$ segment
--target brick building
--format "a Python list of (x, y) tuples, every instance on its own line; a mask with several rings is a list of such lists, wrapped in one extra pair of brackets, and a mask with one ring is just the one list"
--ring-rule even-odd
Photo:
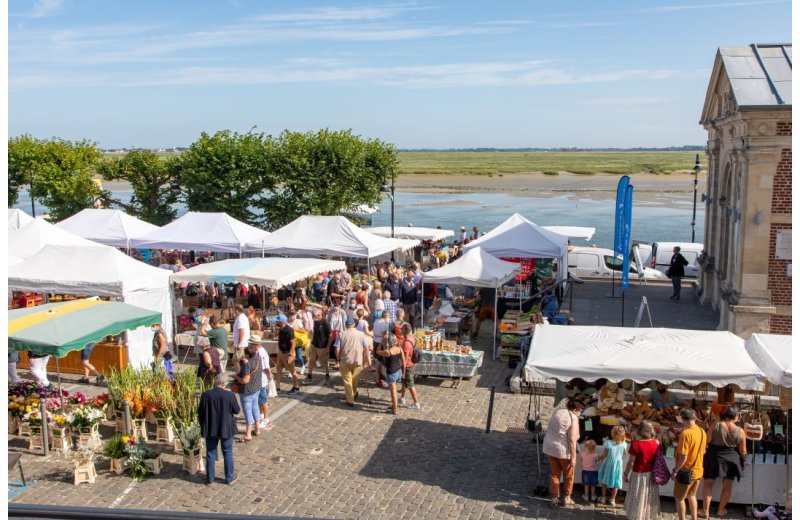
[(708, 132), (707, 156), (709, 173), (706, 194), (705, 251), (701, 280), (701, 302), (710, 304), (720, 312), (720, 329), (729, 330), (745, 338), (752, 332), (791, 334), (791, 250), (792, 172), (791, 45), (758, 45), (742, 47), (719, 48), (715, 61), (700, 122)]

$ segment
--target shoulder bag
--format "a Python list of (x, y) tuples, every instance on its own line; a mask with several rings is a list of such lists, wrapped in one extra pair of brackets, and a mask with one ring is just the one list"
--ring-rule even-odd
[(654, 463), (651, 473), (651, 479), (654, 484), (659, 486), (668, 484), (670, 478), (670, 474), (662, 448), (659, 443), (659, 445), (656, 451)]
[[(234, 381), (231, 386), (231, 390), (235, 393), (241, 393), (242, 388), (242, 384), (238, 382)], [(251, 377), (256, 373), (260, 366), (260, 359), (259, 359), (256, 364), (256, 365), (252, 371), (250, 372), (249, 377)]]

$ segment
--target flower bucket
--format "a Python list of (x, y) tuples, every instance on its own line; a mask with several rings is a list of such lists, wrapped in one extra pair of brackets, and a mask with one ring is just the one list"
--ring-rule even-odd
[(146, 419), (133, 419), (133, 423), (132, 436), (137, 440), (140, 436), (146, 440), (148, 439), (147, 428), (146, 423)]
[(19, 422), (17, 417), (13, 415), (9, 411), (8, 416), (8, 432), (10, 436), (16, 434), (19, 427)]
[(160, 453), (158, 456), (152, 459), (144, 459), (144, 463), (147, 468), (155, 475), (159, 474), (163, 467), (162, 458)]
[(17, 419), (19, 427), (19, 435), (22, 436), (27, 436), (31, 435), (31, 428), (29, 424), (27, 422)]
[(175, 453), (181, 453), (183, 449), (183, 445), (179, 437), (176, 436), (173, 442), (173, 446)]
[(52, 426), (49, 431), (50, 437), (51, 449), (54, 451), (66, 452), (72, 445), (72, 438), (69, 426), (61, 427)]
[(157, 423), (157, 419), (153, 412), (149, 411), (145, 413), (145, 421), (149, 424), (155, 424)]
[(205, 470), (205, 461), (202, 452), (202, 447), (199, 446), (192, 450), (183, 449), (183, 469), (191, 475), (194, 475)]
[(30, 431), (29, 446), (29, 450), (43, 450), (44, 448), (42, 436), (42, 426), (29, 426)]
[(95, 424), (87, 427), (78, 427), (77, 430), (78, 438), (78, 442), (88, 442), (94, 439), (99, 442), (100, 438), (99, 431), (99, 424)]
[(122, 474), (124, 472), (123, 459), (121, 458), (110, 458), (110, 470), (114, 473), (118, 475)]
[(110, 421), (114, 420), (116, 416), (115, 414), (115, 410), (112, 404), (109, 401), (103, 408), (103, 410), (105, 414), (105, 419), (109, 421)]
[(157, 418), (156, 421), (157, 426), (156, 431), (156, 442), (160, 442), (173, 443), (175, 439), (174, 429), (169, 419), (165, 418)]
[(74, 484), (77, 485), (81, 483), (94, 483), (97, 475), (94, 462), (91, 462), (83, 464), (74, 464)]
[(113, 417), (115, 424), (115, 433), (126, 433), (125, 417), (124, 410), (120, 410), (114, 409), (113, 412)]

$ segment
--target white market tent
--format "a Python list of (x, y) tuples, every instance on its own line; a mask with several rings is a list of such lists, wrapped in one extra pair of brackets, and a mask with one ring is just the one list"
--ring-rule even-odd
[(13, 256), (24, 260), (39, 252), (42, 248), (48, 245), (60, 245), (94, 247), (103, 247), (96, 243), (59, 228), (41, 218), (37, 218), (16, 231), (9, 231), (8, 244), (8, 253)]
[(33, 221), (35, 219), (26, 213), (19, 209), (13, 208), (15, 209), (8, 209), (8, 231), (16, 230)]
[(745, 349), (758, 367), (766, 374), (767, 380), (774, 385), (791, 389), (792, 383), (792, 335), (782, 335), (754, 333), (745, 343)]
[(320, 216), (304, 215), (274, 232), (262, 240), (249, 241), (246, 245), (246, 251), (289, 256), (330, 257), (373, 259), (387, 253), (394, 251), (411, 249), (420, 243), (416, 240), (394, 239), (381, 237), (359, 228), (345, 217), (337, 216)]
[(566, 236), (571, 240), (575, 240), (580, 239), (588, 241), (592, 238), (597, 228), (591, 227), (565, 226), (543, 226), (543, 228), (558, 234)]
[(567, 237), (539, 226), (519, 214), (515, 213), (505, 221), (478, 239), (471, 242), (464, 247), (464, 252), (479, 247), (485, 251), (499, 258), (551, 258), (558, 259), (560, 267), (559, 275), (562, 279), (566, 277), (567, 253)]
[[(454, 232), (450, 230), (421, 227), (414, 227), (406, 226), (404, 227), (394, 226), (394, 238), (412, 239), (419, 240), (432, 240), (436, 241), (445, 239), (454, 236)], [(384, 237), (391, 237), (393, 229), (389, 226), (377, 227), (365, 228), (365, 230), (376, 235)]]
[(224, 213), (188, 212), (181, 217), (162, 227), (130, 240), (130, 248), (163, 249), (171, 249), (197, 251), (210, 251), (228, 253), (243, 253), (246, 242), (259, 242), (269, 235), (268, 232), (249, 225), (235, 219)]
[[(459, 285), (466, 285), (475, 287), (494, 288), (495, 292), (494, 332), (493, 355), (495, 355), (497, 326), (497, 288), (516, 276), (521, 270), (520, 264), (516, 263), (503, 261), (488, 253), (478, 246), (470, 250), (456, 260), (440, 268), (426, 272), (422, 274), (422, 284), (429, 283), (435, 283)], [(424, 325), (424, 303), (421, 310)]]
[(706, 382), (718, 387), (734, 383), (744, 389), (760, 391), (764, 388), (765, 375), (748, 355), (742, 339), (727, 331), (705, 331), (659, 328), (637, 328), (594, 326), (539, 326), (535, 328), (524, 370), (525, 381), (540, 382), (553, 378), (564, 382), (578, 377), (590, 382), (603, 377), (616, 382), (629, 379), (641, 384), (654, 380), (667, 384), (680, 380), (691, 387)]
[(57, 227), (89, 240), (109, 246), (124, 248), (130, 248), (130, 240), (157, 230), (158, 226), (143, 221), (129, 215), (117, 209), (90, 209), (85, 209), (69, 218), (56, 224)]
[[(171, 292), (169, 284), (169, 271), (150, 266), (133, 259), (114, 248), (92, 243), (89, 247), (75, 246), (49, 245), (23, 262), (8, 267), (8, 286), (10, 290), (80, 294), (111, 297), (142, 308), (162, 313), (162, 323), (168, 338), (172, 338), (172, 313)], [(147, 365), (151, 361), (152, 332), (145, 327), (128, 332), (129, 363), (136, 365)]]
[(172, 275), (170, 280), (174, 283), (190, 282), (217, 283), (221, 284), (238, 282), (265, 286), (271, 289), (277, 289), (313, 275), (326, 271), (338, 271), (346, 269), (344, 261), (339, 261), (310, 258), (291, 258), (271, 257), (262, 258), (232, 259), (202, 264)]

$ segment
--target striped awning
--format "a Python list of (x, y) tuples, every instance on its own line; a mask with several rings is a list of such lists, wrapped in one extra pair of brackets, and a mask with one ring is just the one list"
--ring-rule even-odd
[(8, 329), (9, 347), (18, 350), (29, 350), (36, 353), (54, 355), (61, 358), (70, 351), (83, 349), (86, 344), (99, 341), (107, 336), (119, 334), (124, 331), (161, 322), (161, 313), (119, 302), (107, 302), (93, 297), (85, 299), (13, 310), (8, 313)]

